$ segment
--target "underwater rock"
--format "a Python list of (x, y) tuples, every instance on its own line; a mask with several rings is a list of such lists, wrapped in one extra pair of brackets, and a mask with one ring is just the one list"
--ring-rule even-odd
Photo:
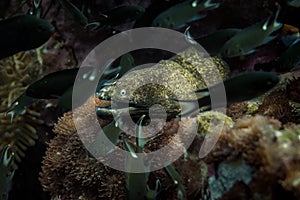
[[(252, 181), (246, 184), (246, 188), (251, 191), (251, 195), (247, 196), (243, 199), (256, 198), (259, 196), (269, 197), (273, 199), (275, 194), (273, 191), (275, 185), (279, 185), (286, 190), (294, 193), (295, 197), (299, 195), (299, 184), (297, 184), (298, 175), (299, 171), (296, 167), (299, 160), (299, 156), (297, 152), (299, 151), (299, 127), (296, 125), (282, 129), (281, 123), (277, 120), (271, 119), (259, 115), (252, 117), (247, 117), (237, 120), (232, 129), (228, 129), (223, 132), (218, 142), (210, 154), (204, 159), (207, 163), (213, 163), (214, 165), (218, 165), (242, 159), (249, 166), (254, 169)], [(240, 187), (240, 183), (229, 190), (229, 194), (226, 194), (224, 189), (220, 199), (230, 199), (229, 195), (233, 198), (230, 190), (234, 190), (234, 187)], [(269, 186), (263, 191), (259, 190), (259, 185), (267, 183)], [(217, 175), (220, 172), (214, 171)]]
[(299, 113), (290, 101), (290, 99), (287, 95), (287, 91), (278, 89), (273, 91), (270, 94), (265, 97), (261, 105), (259, 105), (258, 110), (253, 113), (259, 114), (263, 114), (261, 115), (273, 117), (279, 120), (283, 123), (289, 123), (287, 122), (294, 123), (299, 123)]
[[(174, 166), (182, 178), (185, 191), (183, 199), (190, 199), (196, 196), (207, 196), (211, 195), (217, 198), (214, 193), (221, 184), (212, 184), (213, 176), (222, 173), (211, 166), (217, 166), (221, 169), (229, 163), (245, 163), (237, 165), (240, 170), (246, 170), (245, 179), (238, 175), (239, 179), (233, 178), (231, 186), (222, 189), (220, 198), (229, 199), (237, 188), (243, 188), (244, 200), (250, 196), (246, 191), (254, 192), (250, 197), (257, 196), (272, 195), (273, 185), (278, 185), (286, 191), (292, 191), (295, 195), (299, 194), (299, 185), (295, 184), (298, 176), (298, 165), (299, 137), (299, 126), (293, 125), (282, 127), (280, 121), (257, 115), (253, 117), (249, 116), (239, 119), (234, 122), (224, 114), (215, 112), (206, 112), (198, 116), (199, 130), (200, 135), (196, 137), (196, 141), (201, 141), (197, 145), (193, 144), (188, 150), (187, 154), (175, 161)], [(40, 179), (45, 191), (49, 191), (54, 196), (59, 196), (63, 199), (89, 198), (91, 196), (96, 196), (100, 199), (105, 198), (115, 199), (119, 198), (125, 199), (127, 195), (125, 184), (125, 175), (104, 165), (95, 158), (91, 158), (77, 135), (71, 112), (63, 116), (55, 126), (54, 131), (57, 135), (50, 143), (44, 159)], [(145, 146), (145, 152), (155, 151), (172, 142), (178, 143), (178, 150), (181, 145), (181, 141), (174, 141), (174, 136), (181, 122), (185, 128), (187, 134), (190, 126), (195, 126), (195, 118), (188, 118), (181, 121), (175, 120), (168, 122), (159, 136), (147, 142)], [(212, 118), (216, 123), (225, 119), (225, 124), (221, 131), (221, 136), (212, 151), (204, 158), (205, 164), (196, 156), (203, 137), (203, 130), (209, 130), (207, 124)], [(153, 188), (158, 177), (164, 190), (160, 193), (165, 199), (178, 199), (176, 188), (163, 170), (151, 173), (149, 185)], [(91, 120), (93, 109), (87, 109), (86, 104), (78, 109), (81, 117), (79, 117), (81, 125), (90, 124), (85, 120)], [(266, 190), (268, 194), (263, 193), (259, 188), (260, 182), (271, 185)], [(99, 101), (96, 97), (97, 106), (106, 106), (110, 102)], [(128, 137), (128, 142), (134, 144), (135, 139)], [(108, 123), (100, 119), (99, 123), (103, 126)], [(229, 177), (224, 175), (222, 182), (226, 182)], [(89, 127), (85, 127), (87, 131), (93, 131)], [(94, 104), (95, 98), (88, 101)], [(172, 156), (175, 151), (165, 156)], [(117, 146), (123, 146), (121, 141)], [(101, 173), (94, 173), (99, 169)], [(230, 167), (226, 170), (233, 171)], [(245, 180), (242, 184), (239, 180)], [(88, 140), (91, 138), (83, 138)], [(113, 178), (109, 178), (113, 174)]]
[(298, 103), (300, 103), (300, 77), (297, 78), (295, 77), (293, 78), (287, 82), (286, 89), (288, 97), (291, 101)]
[(225, 162), (227, 163), (222, 163), (218, 166), (217, 177), (213, 176), (209, 177), (209, 186), (210, 196), (212, 200), (219, 199), (237, 183), (241, 183), (242, 182), (248, 185), (251, 181), (254, 170), (242, 160), (235, 160), (237, 161)]
[(226, 111), (226, 114), (229, 116), (235, 121), (243, 116), (247, 113), (248, 107), (248, 103), (246, 102), (243, 102), (239, 103), (235, 103), (230, 105)]

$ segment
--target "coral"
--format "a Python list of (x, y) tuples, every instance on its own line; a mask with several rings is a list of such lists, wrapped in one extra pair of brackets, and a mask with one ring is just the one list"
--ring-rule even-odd
[(287, 95), (291, 101), (293, 101), (297, 103), (300, 103), (300, 77), (296, 78), (295, 77), (293, 78), (287, 82), (286, 91), (287, 91)]
[(0, 114), (1, 122), (0, 129), (1, 135), (0, 142), (1, 140), (0, 149), (2, 149), (7, 143), (13, 148), (11, 148), (14, 153), (15, 157), (14, 163), (13, 165), (16, 170), (17, 166), (16, 162), (21, 163), (21, 158), (25, 156), (25, 152), (28, 147), (35, 145), (35, 141), (38, 137), (36, 128), (34, 127), (43, 124), (43, 120), (39, 119), (40, 115), (39, 113), (29, 109), (26, 109), (24, 114), (15, 116), (11, 123), (11, 117), (7, 116), (3, 113)]
[[(27, 109), (20, 115), (14, 116), (16, 117), (6, 115), (6, 111), (16, 98), (25, 90), (27, 85), (42, 74), (42, 66), (39, 59), (40, 55), (39, 51), (32, 50), (34, 51), (22, 52), (7, 58), (0, 61), (0, 66), (1, 70), (0, 75), (1, 79), (0, 94), (1, 105), (0, 106), (0, 117), (1, 121), (0, 128), (1, 131), (0, 136), (0, 143), (1, 141), (0, 150), (7, 144), (10, 144), (15, 154), (16, 161), (21, 162), (21, 157), (25, 156), (24, 152), (28, 146), (33, 146), (37, 137), (35, 126), (42, 124), (43, 122), (40, 118), (40, 114), (33, 110)], [(13, 167), (17, 168), (16, 162)]]
[[(200, 193), (200, 194), (204, 191), (200, 191), (205, 188), (206, 181), (207, 177), (207, 174), (205, 174), (206, 168), (206, 164), (198, 158), (195, 158), (191, 156), (187, 158), (184, 158), (183, 156), (174, 162), (174, 167), (175, 166), (183, 181), (183, 184), (185, 188), (185, 198), (187, 199), (191, 199)], [(169, 199), (173, 199), (171, 198), (169, 197)], [(172, 194), (169, 195), (172, 196)]]
[(232, 126), (233, 124), (233, 122), (231, 118), (220, 112), (213, 111), (201, 113), (197, 116), (198, 126), (198, 132), (197, 130), (198, 135), (203, 137), (204, 136), (209, 132), (213, 131), (215, 126), (219, 126), (220, 125), (225, 127)]
[(254, 117), (245, 117), (236, 121), (231, 130), (229, 127), (224, 129), (218, 142), (212, 151), (205, 159), (208, 163), (212, 162), (217, 162), (225, 160), (232, 160), (238, 158), (240, 155), (248, 163), (252, 165), (257, 165), (261, 164), (261, 157), (258, 157), (260, 149), (259, 148), (259, 141), (264, 134), (272, 135), (276, 129), (280, 128), (281, 124), (279, 121), (270, 119), (260, 116), (256, 116)]
[(240, 103), (235, 103), (230, 105), (226, 111), (226, 114), (229, 116), (235, 121), (239, 118), (240, 118), (246, 114), (248, 109), (248, 103), (246, 102), (242, 102)]
[[(300, 187), (299, 181), (299, 126), (290, 124), (287, 126), (282, 127), (280, 121), (257, 115), (253, 117), (245, 117), (236, 121), (233, 127), (223, 131), (219, 140), (211, 152), (204, 160), (208, 163), (212, 163), (220, 168), (223, 163), (234, 162), (241, 159), (254, 170), (252, 177), (252, 181), (242, 187), (247, 191), (251, 191), (252, 195), (261, 196), (276, 195), (272, 192), (274, 186), (280, 184), (287, 191), (292, 191), (295, 196), (299, 196)], [(232, 199), (234, 195), (231, 191), (235, 191), (236, 187), (240, 187), (244, 184), (237, 182), (228, 192), (228, 194), (224, 194), (225, 190), (222, 190), (222, 199), (228, 199), (229, 193)], [(263, 192), (260, 188), (260, 185), (265, 185), (269, 185)], [(253, 198), (255, 197), (251, 195), (244, 199)], [(218, 176), (222, 176), (217, 170), (216, 172)]]
[[(62, 199), (125, 199), (126, 194), (125, 181), (125, 175), (121, 172), (112, 169), (104, 165), (96, 159), (88, 157), (88, 152), (83, 145), (81, 139), (77, 134), (75, 125), (73, 121), (73, 116), (71, 112), (67, 112), (55, 125), (53, 132), (58, 135), (50, 142), (43, 162), (42, 171), (40, 174), (40, 181), (45, 191), (49, 191), (54, 196), (58, 196)], [(75, 111), (79, 116), (81, 120), (80, 124), (90, 131), (93, 131), (84, 125), (91, 118), (93, 113), (89, 105), (104, 106), (108, 104), (108, 102), (100, 101), (94, 98), (90, 98), (86, 103)], [(99, 120), (100, 124), (104, 126), (108, 122), (104, 120)]]
[[(79, 126), (85, 128), (89, 128), (87, 124), (89, 124), (88, 122), (90, 121), (96, 116), (94, 108), (97, 107), (104, 107), (110, 105), (110, 102), (104, 101), (99, 100), (98, 98), (92, 97), (88, 99), (86, 103), (81, 106), (80, 109), (76, 109), (76, 110), (72, 112), (68, 112), (63, 115), (63, 117), (59, 118), (57, 123), (56, 123), (54, 127), (53, 132), (60, 135), (64, 135), (68, 136), (73, 134), (76, 133), (76, 128), (75, 124), (73, 120), (73, 112), (75, 112), (77, 120), (77, 126)], [(107, 125), (106, 124), (110, 121), (108, 120), (99, 119), (99, 122), (101, 126)]]
[(289, 125), (283, 130), (276, 132), (276, 139), (271, 140), (267, 140), (261, 145), (264, 149), (265, 157), (264, 161), (265, 169), (269, 172), (267, 173), (277, 174), (280, 184), (287, 190), (293, 191), (295, 195), (299, 198), (300, 196), (300, 185), (299, 180), (300, 169), (299, 171), (300, 157), (299, 153), (300, 149), (299, 145), (300, 143), (299, 137), (300, 135), (300, 129), (299, 125)]
[[(125, 199), (127, 195), (125, 180), (125, 174), (105, 166), (95, 158), (90, 158), (79, 137), (76, 132), (76, 128), (73, 121), (73, 113), (69, 112), (59, 119), (53, 130), (57, 135), (50, 143), (43, 161), (42, 171), (40, 174), (40, 181), (45, 191), (49, 191), (53, 197), (59, 197), (62, 199), (93, 199), (92, 197), (99, 199)], [(194, 127), (195, 120), (187, 119), (179, 123), (177, 119), (166, 124), (158, 137), (148, 142), (145, 146), (145, 152), (157, 150), (172, 142), (175, 148), (167, 156), (173, 156), (179, 152), (183, 152), (182, 139), (184, 139), (184, 135), (180, 137), (174, 138), (179, 126), (183, 127), (183, 133), (190, 134), (190, 127)], [(87, 125), (95, 111), (92, 107), (86, 107), (91, 104), (93, 105), (96, 100), (96, 106), (107, 106), (109, 102), (101, 101), (95, 98), (91, 98), (82, 106), (73, 111), (79, 116), (75, 118), (80, 120), (79, 125), (83, 127), (89, 135), (95, 135), (91, 132), (96, 131)], [(163, 170), (159, 170), (150, 174), (149, 185), (152, 188), (157, 179), (161, 180), (164, 189), (168, 194), (172, 194), (176, 196), (175, 187)], [(199, 160), (191, 161), (185, 161), (185, 165), (181, 165), (182, 158), (177, 163), (185, 177), (192, 175), (184, 169), (196, 168), (200, 165)], [(199, 188), (198, 184), (190, 179), (185, 179), (187, 186), (188, 195), (192, 196), (193, 192)], [(105, 126), (109, 121), (99, 119), (100, 125)], [(129, 142), (134, 142), (128, 137)], [(122, 147), (122, 141), (118, 146)], [(193, 184), (193, 187), (188, 186)]]
[(43, 164), (40, 181), (45, 190), (50, 192), (53, 196), (61, 196), (61, 199), (125, 199), (126, 192), (125, 183), (125, 177), (123, 173), (112, 169), (102, 164), (101, 162), (94, 158), (88, 158), (88, 153), (77, 134), (65, 136), (66, 135), (59, 135), (50, 142)]
[(269, 94), (269, 95), (265, 97), (262, 103), (258, 108), (256, 112), (253, 113), (257, 114), (261, 114), (267, 116), (273, 117), (279, 120), (283, 123), (294, 122), (296, 123), (299, 122), (299, 114), (296, 109), (290, 101), (289, 97), (287, 93), (287, 90), (281, 89), (277, 89), (273, 91)]
[[(290, 123), (282, 127), (281, 123), (277, 120), (262, 116), (246, 116), (233, 122), (228, 116), (216, 112), (201, 113), (197, 118), (190, 118), (179, 120), (172, 120), (166, 124), (160, 134), (155, 138), (147, 142), (144, 148), (145, 152), (158, 150), (168, 144), (173, 143), (177, 149), (173, 149), (167, 156), (174, 156), (175, 152), (181, 151), (183, 137), (174, 137), (179, 127), (183, 128), (183, 132), (188, 134), (192, 131), (191, 127), (195, 127), (194, 123), (198, 121), (199, 125), (196, 140), (185, 155), (173, 163), (182, 178), (185, 191), (183, 199), (189, 199), (196, 196), (215, 195), (229, 199), (234, 196), (238, 198), (234, 191), (241, 190), (245, 192), (240, 198), (246, 199), (252, 197), (256, 199), (260, 196), (270, 195), (274, 184), (278, 184), (287, 191), (292, 191), (295, 195), (299, 195), (299, 186), (298, 182), (299, 176), (298, 168), (299, 164), (299, 126)], [(125, 174), (112, 169), (105, 166), (94, 158), (90, 158), (78, 136), (72, 120), (72, 112), (64, 115), (55, 126), (54, 131), (58, 135), (50, 142), (43, 164), (40, 180), (45, 190), (50, 192), (54, 197), (59, 196), (63, 199), (93, 199), (92, 196), (101, 199), (109, 198), (114, 199), (124, 199), (127, 195), (125, 184)], [(221, 132), (221, 136), (211, 152), (204, 158), (205, 164), (198, 157), (195, 149), (199, 150), (199, 146), (205, 135), (213, 127), (207, 126), (211, 120), (214, 125), (225, 122)], [(176, 187), (164, 171), (158, 170), (150, 174), (149, 183), (150, 188), (154, 188), (156, 180), (160, 180), (163, 188), (162, 197), (166, 199), (179, 199)], [(94, 109), (90, 110), (84, 105), (78, 108), (80, 123), (83, 127), (90, 118), (91, 113)], [(231, 176), (231, 185), (219, 191), (221, 182), (225, 182)], [(97, 106), (105, 106), (109, 102), (103, 102), (91, 97), (88, 103), (98, 102)], [(258, 188), (261, 183), (271, 185), (264, 191)], [(236, 168), (235, 173), (227, 174), (232, 168)], [(134, 144), (134, 139), (128, 137), (129, 143)], [(224, 178), (212, 180), (215, 175)], [(99, 119), (103, 126), (108, 123)], [(93, 131), (88, 126), (85, 131)], [(211, 166), (218, 167), (213, 171)], [(148, 128), (144, 128), (145, 134)], [(118, 146), (122, 147), (122, 141)], [(249, 191), (254, 192), (250, 196)], [(154, 164), (159, 160), (155, 160)]]

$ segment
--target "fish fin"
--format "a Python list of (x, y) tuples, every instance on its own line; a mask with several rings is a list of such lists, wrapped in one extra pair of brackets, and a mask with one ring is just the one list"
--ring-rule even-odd
[(263, 23), (262, 27), (261, 27), (263, 31), (267, 31), (268, 30), (268, 26), (270, 19), (270, 17), (268, 17), (266, 21)]
[(265, 31), (273, 32), (279, 29), (283, 26), (283, 24), (279, 22), (277, 22), (278, 16), (281, 9), (281, 6), (276, 1), (277, 10), (275, 14), (274, 18), (271, 23), (269, 23), (270, 17), (268, 17), (268, 18), (264, 24), (263, 23), (262, 29)]
[(5, 167), (7, 167), (11, 166), (12, 163), (14, 158), (14, 154), (13, 152), (9, 154), (8, 152), (10, 148), (10, 145), (6, 145), (3, 149), (2, 151), (1, 158), (1, 164), (5, 165), (3, 166)]
[(275, 14), (274, 20), (272, 25), (273, 27), (274, 32), (276, 30), (277, 30), (283, 26), (283, 24), (278, 22), (277, 21), (279, 14), (281, 10), (281, 7), (279, 3), (277, 1), (275, 4), (277, 8), (277, 10)]
[(5, 114), (5, 116), (11, 115), (9, 116), (11, 116), (10, 121), (11, 125), (15, 114), (15, 111), (11, 110), (9, 112), (8, 110)]
[(123, 134), (122, 138), (125, 150), (129, 152), (133, 159), (134, 158), (138, 158), (138, 157), (134, 149), (127, 141), (124, 135)]

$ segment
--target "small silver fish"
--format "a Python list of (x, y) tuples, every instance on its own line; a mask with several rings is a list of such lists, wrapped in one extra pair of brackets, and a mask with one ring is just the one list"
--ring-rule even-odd
[(160, 14), (153, 20), (152, 25), (152, 26), (159, 27), (178, 29), (182, 28), (183, 27), (188, 23), (204, 18), (207, 15), (201, 14), (199, 14), (200, 11), (215, 9), (219, 7), (219, 3), (211, 3), (211, 0), (205, 0), (199, 3), (198, 0), (192, 0), (194, 1), (189, 0), (175, 5)]
[(275, 39), (276, 36), (271, 36), (272, 33), (276, 31), (282, 27), (282, 23), (279, 23), (276, 21), (280, 11), (280, 5), (276, 3), (277, 7), (277, 11), (273, 20), (270, 23), (270, 17), (265, 21), (263, 21), (248, 27), (242, 30), (238, 33), (235, 35), (224, 44), (220, 51), (220, 55), (223, 57), (234, 57), (241, 56), (253, 53), (256, 51), (255, 48), (262, 45), (267, 43), (274, 39)]
[(202, 37), (195, 39), (189, 34), (188, 29), (187, 29), (185, 33), (187, 34), (186, 37), (191, 37), (191, 39), (200, 44), (209, 54), (214, 56), (218, 55), (221, 49), (223, 44), (235, 35), (241, 31), (241, 29), (233, 28), (227, 28), (229, 29), (224, 29), (218, 30), (212, 33)]
[(20, 15), (5, 19), (0, 21), (0, 59), (13, 55), (19, 52), (37, 48), (47, 42), (50, 37), (55, 29), (53, 25), (48, 21), (37, 17), (32, 15)]
[[(175, 100), (181, 102), (184, 108), (180, 116), (188, 115), (195, 111), (196, 108), (201, 107), (205, 108), (205, 110), (209, 110), (211, 103), (211, 98), (210, 93), (215, 93), (222, 90), (222, 84), (224, 84), (224, 88), (226, 93), (226, 102), (222, 102), (221, 98), (219, 102), (214, 102), (214, 106), (220, 108), (224, 107), (231, 104), (248, 100), (255, 98), (265, 93), (270, 90), (276, 85), (277, 85), (280, 79), (276, 73), (270, 72), (252, 71), (254, 72), (247, 72), (234, 77), (228, 79), (223, 82), (218, 83), (209, 88), (196, 91), (198, 97), (198, 105), (194, 104), (192, 100)], [(259, 88), (257, 87), (259, 84)]]
[(6, 112), (6, 114), (11, 115), (11, 121), (12, 121), (15, 114), (16, 114), (20, 115), (24, 113), (25, 109), (27, 108), (33, 103), (38, 101), (38, 99), (33, 98), (26, 95), (24, 91), (17, 99), (14, 100), (14, 101), (10, 106)]
[(12, 165), (14, 158), (14, 153), (9, 153), (9, 150), (10, 148), (7, 144), (3, 149), (1, 154), (0, 161), (0, 199), (3, 200), (7, 200), (8, 198), (8, 192), (9, 192), (13, 176), (14, 176), (14, 168), (13, 170)]
[(89, 22), (89, 19), (74, 5), (69, 1), (67, 0), (60, 0), (61, 5), (67, 10), (70, 12), (76, 22), (77, 22), (81, 25), (85, 27), (85, 28), (90, 26), (94, 27), (91, 29), (97, 29), (102, 24), (99, 22)]

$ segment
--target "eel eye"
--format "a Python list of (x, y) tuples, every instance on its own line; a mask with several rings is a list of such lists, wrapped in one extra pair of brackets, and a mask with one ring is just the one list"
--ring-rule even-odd
[(126, 90), (124, 89), (123, 88), (120, 92), (120, 94), (122, 97), (126, 96)]

